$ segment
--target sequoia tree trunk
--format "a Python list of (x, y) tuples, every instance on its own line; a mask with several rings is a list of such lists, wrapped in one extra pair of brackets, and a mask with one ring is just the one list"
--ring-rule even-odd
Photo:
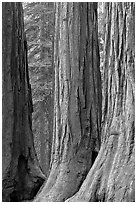
[(103, 112), (102, 137), (101, 148), (94, 164), (88, 174), (79, 191), (71, 198), (66, 201), (72, 202), (77, 201), (104, 202), (130, 202), (135, 201), (135, 143), (134, 139), (135, 135), (134, 113), (135, 99), (135, 66), (134, 62), (135, 56), (135, 3), (106, 3), (106, 33), (104, 55), (105, 55), (103, 77)]
[(2, 142), (3, 152), (3, 201), (20, 201), (32, 199), (42, 184), (45, 178), (38, 164), (35, 152), (33, 142), (32, 127), (32, 121), (31, 117), (32, 111), (31, 86), (30, 86), (28, 73), (27, 54), (27, 45), (24, 34), (23, 15), (22, 7), (21, 3), (12, 3), (8, 2), (2, 4), (3, 13), (2, 17), (3, 23), (3, 78), (3, 138)]
[(62, 3), (56, 3), (55, 24), (54, 55), (55, 77), (54, 108), (54, 117), (53, 138), (51, 160), (51, 169), (49, 177), (44, 186), (40, 191), (34, 201), (64, 201), (78, 191), (88, 172), (94, 162), (99, 150), (101, 141), (100, 137), (101, 123), (101, 76), (99, 68), (99, 51), (98, 42), (97, 19), (97, 3), (76, 3), (70, 2), (68, 3), (64, 2)]

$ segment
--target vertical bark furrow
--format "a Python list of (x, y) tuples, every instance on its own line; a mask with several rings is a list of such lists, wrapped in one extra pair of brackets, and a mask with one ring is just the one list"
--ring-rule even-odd
[[(54, 115), (55, 119), (54, 123), (54, 145), (52, 150), (57, 156), (52, 155), (52, 168), (47, 182), (42, 191), (34, 201), (63, 201), (77, 192), (86, 176), (96, 157), (100, 147), (100, 142), (101, 110), (101, 87), (101, 80), (99, 68), (99, 51), (97, 37), (97, 7), (96, 3), (75, 3), (71, 2), (67, 3), (56, 3), (55, 34), (55, 45), (54, 49), (55, 53), (54, 57), (55, 71), (55, 98)], [(58, 164), (58, 176), (54, 182), (52, 178), (53, 172)], [(57, 62), (59, 59), (59, 65)]]
[[(135, 201), (135, 188), (134, 184), (135, 176), (135, 154), (134, 149), (135, 145), (134, 140), (135, 135), (134, 132), (135, 127), (134, 124), (135, 117), (134, 90), (134, 75), (130, 74), (134, 72), (134, 52), (135, 54), (134, 45), (134, 22), (135, 16), (134, 14), (135, 4), (129, 3), (106, 3), (106, 20), (107, 24), (106, 28), (105, 51), (103, 82), (103, 114), (105, 113), (103, 118), (102, 135), (103, 139), (99, 153), (96, 159), (80, 189), (73, 197), (67, 200), (68, 202), (79, 201), (92, 201), (112, 202)], [(128, 60), (132, 58), (132, 63)], [(113, 50), (117, 48), (119, 50)]]

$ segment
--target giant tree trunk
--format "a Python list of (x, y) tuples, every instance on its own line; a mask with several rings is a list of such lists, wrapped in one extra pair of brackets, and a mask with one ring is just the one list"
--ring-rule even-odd
[(27, 45), (25, 40), (24, 31), (22, 7), (21, 3), (11, 3), (3, 3), (3, 17), (2, 15), (3, 21), (3, 138), (2, 142), (3, 148), (3, 201), (20, 201), (28, 199), (32, 199), (42, 184), (44, 180), (44, 176), (38, 164), (33, 144), (32, 128), (31, 126), (32, 121), (31, 116), (32, 112), (31, 89), (29, 82), (27, 59)]
[(97, 3), (64, 3), (56, 3), (55, 25), (54, 54), (55, 76), (54, 111), (54, 120), (53, 139), (51, 161), (51, 169), (49, 177), (43, 188), (39, 193), (35, 200), (36, 201), (64, 201), (78, 191), (79, 188), (84, 180), (98, 153), (100, 145), (101, 115), (101, 77), (99, 69), (99, 54), (97, 28)]
[(72, 202), (77, 201), (83, 201), (112, 202), (135, 201), (135, 152), (134, 139), (135, 135), (134, 114), (135, 90), (135, 75), (134, 71), (135, 45), (135, 3), (106, 3), (106, 32), (105, 47), (104, 51), (105, 55), (104, 63), (103, 82), (103, 109), (102, 140), (100, 150), (95, 162), (80, 189), (73, 197), (67, 200)]

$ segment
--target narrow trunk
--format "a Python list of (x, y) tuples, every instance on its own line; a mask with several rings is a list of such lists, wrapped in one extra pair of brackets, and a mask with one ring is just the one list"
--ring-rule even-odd
[[(46, 178), (49, 173), (50, 162), (51, 152), (51, 147), (52, 133), (51, 128), (53, 123), (52, 122), (50, 117), (48, 116), (49, 114), (53, 116), (52, 111), (53, 113), (53, 106), (51, 101), (50, 108), (46, 108), (48, 107), (48, 100), (50, 100), (52, 93), (51, 94), (49, 89), (49, 94), (45, 94), (43, 98), (43, 101), (39, 102), (40, 122), (40, 162), (42, 169), (45, 174)], [(47, 67), (51, 64), (50, 54), (51, 56), (52, 44), (50, 39), (49, 41), (49, 36), (47, 35), (51, 35), (51, 31), (50, 31), (48, 31), (48, 27), (51, 19), (49, 21), (49, 16), (52, 17), (51, 14), (53, 11), (53, 3), (51, 3), (51, 9), (50, 7), (50, 3), (46, 3), (46, 7), (47, 11), (41, 13), (40, 18), (40, 65), (39, 70), (40, 68), (41, 79), (40, 79), (42, 83), (44, 77), (44, 80), (45, 86), (52, 82), (49, 81), (52, 81), (50, 73), (50, 69), (53, 69), (53, 67)], [(45, 6), (43, 2), (40, 2), (41, 6)], [(54, 26), (50, 26), (50, 30), (54, 29), (52, 27)]]
[(44, 180), (44, 176), (38, 164), (35, 152), (33, 143), (32, 126), (32, 117), (31, 119), (32, 110), (31, 87), (29, 83), (28, 69), (27, 58), (27, 43), (25, 39), (24, 33), (23, 16), (22, 7), (21, 3), (12, 3), (8, 2), (2, 4), (3, 13), (2, 17), (3, 23), (3, 86), (3, 138), (2, 142), (3, 148), (3, 201), (20, 201), (32, 199), (42, 184)]
[[(45, 41), (44, 43), (44, 18), (45, 16), (42, 12), (40, 19), (40, 35), (39, 33), (40, 37), (40, 57), (41, 63), (43, 61), (45, 56), (44, 45)], [(42, 3), (43, 2), (39, 3), (42, 4)]]
[[(50, 161), (51, 147), (50, 143), (51, 141), (50, 136), (52, 139), (52, 135), (50, 135), (49, 124), (50, 121), (48, 121), (47, 112), (44, 106), (45, 106), (44, 102), (42, 101), (43, 102), (39, 102), (40, 110), (40, 117), (39, 115), (40, 121), (40, 129), (39, 127), (40, 133), (39, 132), (40, 136), (40, 164), (42, 169), (45, 174), (46, 178), (47, 178), (49, 170), (50, 165)], [(47, 104), (47, 99), (46, 101), (46, 106)]]
[(45, 162), (46, 164), (46, 159), (48, 159), (44, 157), (46, 157), (45, 153), (46, 145), (45, 146), (46, 142), (46, 138), (45, 125), (46, 127), (45, 118), (44, 108), (43, 105), (44, 107), (44, 102), (42, 101), (43, 102), (39, 102), (40, 116), (39, 115), (40, 121), (40, 162), (41, 168), (42, 168), (44, 173), (47, 174), (46, 167)]
[(36, 201), (64, 201), (78, 191), (79, 188), (84, 180), (98, 153), (100, 146), (101, 114), (101, 77), (99, 69), (99, 53), (97, 27), (97, 3), (56, 3), (55, 26), (54, 56), (55, 74), (54, 113), (54, 122), (51, 165), (51, 169), (49, 177), (43, 188), (39, 193), (35, 200)]
[(106, 3), (106, 34), (104, 54), (105, 54), (103, 77), (103, 114), (102, 137), (102, 142), (100, 150), (95, 162), (80, 189), (72, 198), (68, 199), (69, 202), (81, 201), (100, 202), (131, 202), (135, 201), (135, 143), (134, 139), (135, 135), (134, 113), (135, 99), (135, 69), (134, 65), (135, 53), (135, 3)]

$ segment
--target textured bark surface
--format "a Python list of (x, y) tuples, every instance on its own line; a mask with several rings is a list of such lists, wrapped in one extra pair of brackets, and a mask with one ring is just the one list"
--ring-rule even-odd
[(106, 34), (104, 54), (105, 54), (103, 76), (103, 110), (102, 137), (101, 148), (94, 164), (88, 174), (79, 191), (71, 198), (66, 201), (72, 202), (77, 201), (116, 202), (128, 202), (135, 201), (135, 143), (134, 139), (135, 135), (134, 113), (135, 91), (135, 69), (134, 65), (135, 53), (135, 3), (106, 3)]
[(3, 137), (2, 141), (3, 149), (3, 201), (19, 201), (32, 199), (42, 184), (44, 180), (44, 176), (38, 164), (33, 145), (33, 140), (32, 129), (31, 125), (32, 121), (31, 117), (32, 111), (31, 88), (29, 82), (27, 59), (27, 45), (24, 34), (23, 16), (21, 3), (12, 3), (8, 2), (2, 4), (2, 9), (3, 13), (2, 17), (3, 23), (3, 78)]
[(99, 53), (97, 27), (97, 3), (64, 3), (56, 3), (55, 26), (54, 56), (55, 74), (54, 113), (54, 118), (53, 139), (51, 159), (51, 169), (49, 177), (43, 188), (40, 191), (34, 201), (64, 201), (78, 191), (94, 161), (98, 153), (100, 146), (101, 114), (101, 75), (99, 69)]

